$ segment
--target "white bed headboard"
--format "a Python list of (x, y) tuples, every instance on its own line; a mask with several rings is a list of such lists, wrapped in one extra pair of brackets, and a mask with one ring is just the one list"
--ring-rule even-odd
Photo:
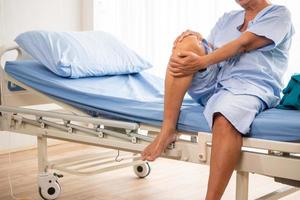
[(37, 95), (31, 91), (29, 90), (11, 91), (8, 87), (8, 85), (13, 86), (13, 82), (9, 80), (9, 76), (5, 74), (4, 68), (6, 61), (21, 60), (28, 60), (32, 59), (26, 52), (16, 45), (10, 45), (12, 46), (4, 47), (0, 48), (0, 66), (1, 64), (0, 71), (0, 86), (1, 90), (0, 94), (1, 98), (0, 104), (2, 105), (15, 106), (23, 106), (41, 104), (49, 103), (49, 99), (43, 98), (42, 97)]
[(0, 57), (1, 65), (4, 66), (5, 62), (8, 60), (27, 60), (32, 59), (32, 57), (28, 55), (25, 51), (18, 46), (16, 45), (11, 45), (9, 46), (2, 46), (0, 49)]

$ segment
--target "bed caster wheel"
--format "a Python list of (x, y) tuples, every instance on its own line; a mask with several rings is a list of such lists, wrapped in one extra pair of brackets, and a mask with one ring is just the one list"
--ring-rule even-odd
[(45, 173), (44, 174), (40, 174), (38, 178), (39, 192), (40, 195), (42, 199), (47, 200), (53, 200), (58, 198), (61, 192), (61, 187), (58, 181), (58, 176), (53, 174)]
[(144, 178), (148, 176), (149, 175), (151, 170), (150, 166), (148, 162), (138, 165), (133, 166), (134, 171), (136, 175), (140, 178)]

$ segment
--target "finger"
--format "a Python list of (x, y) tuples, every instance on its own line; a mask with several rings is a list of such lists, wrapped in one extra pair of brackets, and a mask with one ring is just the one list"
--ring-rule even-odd
[(202, 36), (199, 32), (193, 31), (189, 31), (199, 39), (203, 38), (202, 37)]
[(182, 58), (181, 58), (177, 56), (175, 57), (176, 56), (172, 56), (169, 61), (169, 62), (176, 63), (180, 65), (183, 65), (183, 61)]
[(169, 66), (173, 68), (181, 68), (182, 66), (182, 65), (176, 62), (174, 62), (170, 61), (168, 65)]
[(196, 72), (192, 71), (179, 69), (173, 69), (169, 68), (169, 72), (173, 74), (186, 75), (194, 74)]
[(198, 33), (197, 32), (196, 36), (198, 40), (202, 40), (202, 35)]
[(183, 55), (181, 59), (183, 61), (181, 62), (185, 64), (184, 65), (188, 66), (188, 68), (190, 68), (193, 62), (193, 57), (190, 56), (192, 55)]
[(193, 31), (192, 31), (188, 29), (189, 30), (185, 30), (187, 31), (183, 32), (182, 37), (179, 38), (181, 39), (177, 42), (181, 42), (185, 37), (192, 35), (194, 36), (199, 40), (203, 39), (202, 38), (202, 35), (200, 33)]
[(171, 73), (183, 73), (182, 70), (174, 68), (168, 67), (168, 71)]
[(198, 71), (198, 68), (197, 67), (189, 66), (181, 66), (183, 65), (177, 66), (179, 65), (175, 66), (171, 64), (169, 64), (168, 67), (169, 70), (175, 73), (177, 73), (181, 72), (187, 74), (185, 73), (192, 74), (193, 74)]
[(183, 66), (176, 67), (168, 66), (168, 69), (171, 71), (178, 73), (179, 72), (183, 72), (184, 73), (185, 71), (189, 71), (191, 70), (187, 70), (186, 67), (181, 67)]
[(184, 38), (184, 35), (181, 35), (177, 42), (181, 42)]
[(182, 69), (175, 68), (169, 67), (168, 67), (168, 70), (173, 73), (182, 73), (185, 71)]
[(170, 72), (170, 75), (176, 78), (183, 78), (181, 77), (187, 76), (183, 73), (176, 73)]
[(180, 42), (185, 38), (191, 35), (194, 35), (192, 33), (188, 32), (187, 32), (183, 34), (180, 38), (178, 42)]
[(175, 47), (178, 42), (178, 41), (180, 37), (179, 35), (173, 43), (173, 47)]
[(180, 36), (178, 42), (180, 42), (186, 37), (191, 34), (190, 30), (187, 30), (183, 32)]
[[(168, 67), (168, 71), (173, 74), (185, 74), (186, 73), (186, 69), (184, 68), (176, 68), (169, 66)], [(189, 73), (191, 73), (190, 71)]]
[(185, 51), (183, 50), (179, 52), (178, 51), (177, 56), (181, 58), (187, 57), (193, 54), (192, 53), (191, 51)]
[(182, 77), (182, 73), (178, 73), (172, 72), (170, 70), (169, 74), (174, 77), (177, 78)]
[(196, 72), (188, 70), (184, 69), (185, 70), (178, 70), (178, 69), (175, 71), (171, 71), (170, 69), (170, 73), (174, 74), (173, 75), (173, 76), (178, 77), (188, 76), (193, 74)]
[(183, 36), (185, 32), (184, 32), (180, 34), (173, 43), (174, 46), (180, 41)]

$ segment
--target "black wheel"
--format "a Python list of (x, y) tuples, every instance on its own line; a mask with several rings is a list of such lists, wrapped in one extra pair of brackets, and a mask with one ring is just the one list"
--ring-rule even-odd
[(39, 188), (39, 193), (40, 197), (44, 200), (49, 200), (45, 198), (44, 198), (42, 194), (42, 190), (40, 186)]
[(134, 171), (136, 175), (140, 178), (144, 178), (148, 176), (150, 174), (151, 170), (150, 166), (148, 162), (145, 162), (145, 163), (138, 165), (133, 166)]
[(40, 185), (39, 188), (39, 193), (40, 197), (44, 200), (53, 200), (57, 199), (61, 192), (61, 188), (60, 184), (56, 181), (55, 182), (52, 186), (44, 187), (43, 189)]

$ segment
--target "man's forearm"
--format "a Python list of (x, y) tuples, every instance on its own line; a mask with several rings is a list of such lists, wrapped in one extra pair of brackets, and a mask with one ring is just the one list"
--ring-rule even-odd
[(240, 53), (242, 53), (246, 51), (246, 47), (238, 40), (233, 40), (235, 41), (230, 42), (223, 46), (217, 49), (211, 53), (203, 57), (205, 67), (206, 66), (207, 68), (207, 66), (221, 62)]
[(256, 35), (250, 32), (245, 32), (237, 39), (232, 41), (217, 49), (211, 53), (203, 57), (203, 60), (201, 64), (206, 67), (210, 65), (218, 63), (234, 56), (238, 54), (251, 51), (263, 47), (272, 43), (273, 41), (265, 37)]

